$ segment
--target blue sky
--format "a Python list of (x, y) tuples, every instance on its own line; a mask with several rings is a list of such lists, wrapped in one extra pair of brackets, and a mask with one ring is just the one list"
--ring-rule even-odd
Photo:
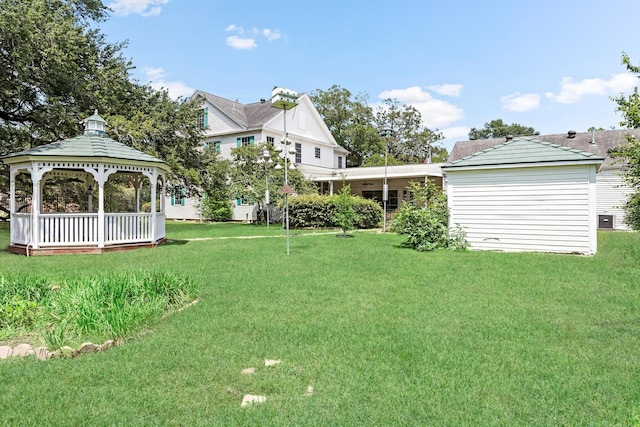
[(367, 93), (372, 107), (389, 97), (418, 108), (427, 127), (440, 130), (446, 137), (443, 145), (450, 150), (456, 140), (466, 140), (469, 130), (497, 118), (537, 128), (542, 134), (586, 131), (589, 127), (618, 128), (619, 119), (610, 96), (631, 92), (639, 81), (621, 65), (621, 52), (629, 53), (634, 64), (640, 64), (640, 45), (638, 41), (639, 0), (549, 0), (475, 1), (469, 0), (325, 1), (171, 0), (105, 0), (115, 13), (100, 27), (111, 42), (129, 41), (124, 53), (136, 67), (132, 75), (140, 81), (167, 88), (173, 96), (189, 96), (196, 88), (246, 104), (270, 97), (272, 87), (278, 85), (303, 93), (338, 85), (354, 93)]

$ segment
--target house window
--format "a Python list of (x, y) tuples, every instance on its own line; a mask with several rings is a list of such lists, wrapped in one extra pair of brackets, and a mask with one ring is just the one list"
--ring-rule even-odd
[(295, 162), (296, 164), (300, 164), (301, 162), (301, 155), (302, 157), (301, 148), (301, 143), (295, 143)]
[(338, 156), (338, 169), (344, 168), (343, 167), (343, 160), (342, 156)]
[(317, 148), (316, 146), (315, 151), (315, 158), (320, 159), (321, 157), (321, 152), (320, 148)]
[(209, 109), (205, 108), (201, 110), (200, 110), (197, 116), (197, 120), (196, 125), (197, 129), (201, 130), (209, 128), (208, 127), (208, 110)]
[(171, 205), (173, 206), (178, 205), (183, 206), (185, 205), (186, 191), (184, 186), (180, 185), (175, 185), (171, 190)]
[(271, 146), (273, 147), (274, 145), (274, 141), (275, 143), (274, 137), (270, 136), (267, 136), (266, 139), (267, 143)]
[(207, 149), (214, 147), (215, 151), (215, 152), (219, 154), (220, 152), (221, 141), (214, 141), (213, 143), (210, 141), (206, 141), (204, 144), (204, 148)]
[(237, 148), (254, 144), (254, 136), (247, 136), (245, 137), (237, 137)]
[(330, 191), (329, 182), (316, 182), (316, 184), (318, 188), (318, 194), (321, 195), (328, 195)]

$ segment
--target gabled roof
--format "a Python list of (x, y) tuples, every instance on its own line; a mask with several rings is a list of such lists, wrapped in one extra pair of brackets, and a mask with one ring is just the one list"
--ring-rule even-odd
[[(586, 152), (595, 154), (605, 159), (604, 165), (609, 166), (616, 161), (608, 155), (608, 150), (619, 146), (627, 142), (626, 135), (630, 135), (640, 138), (640, 129), (624, 129), (622, 130), (609, 130), (601, 131), (557, 134), (543, 135), (535, 135), (533, 138), (543, 141), (576, 149)], [(454, 162), (468, 156), (494, 146), (501, 144), (505, 142), (505, 138), (497, 138), (495, 139), (485, 139), (457, 142), (449, 156), (449, 162)]]
[(100, 158), (107, 158), (117, 160), (126, 160), (164, 164), (161, 160), (120, 143), (110, 138), (94, 135), (90, 135), (84, 134), (79, 136), (36, 147), (34, 148), (3, 156), (3, 162), (8, 164), (18, 162), (24, 157), (31, 157)]
[(248, 129), (260, 127), (277, 115), (279, 114), (280, 110), (271, 107), (271, 103), (268, 101), (244, 104), (217, 96), (200, 90), (197, 90), (192, 97), (201, 96), (211, 104), (237, 124), (240, 128)]
[(605, 159), (595, 154), (568, 147), (550, 143), (531, 137), (519, 137), (488, 148), (457, 160), (448, 162), (441, 169), (449, 169), (473, 167), (484, 167), (510, 165), (534, 165), (551, 164), (559, 162), (597, 164), (601, 164)]

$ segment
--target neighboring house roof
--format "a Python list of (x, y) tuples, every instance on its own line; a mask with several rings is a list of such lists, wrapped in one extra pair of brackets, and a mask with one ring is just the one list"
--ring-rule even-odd
[[(570, 132), (562, 134), (540, 135), (531, 136), (535, 139), (595, 154), (605, 159), (604, 165), (609, 166), (615, 163), (615, 160), (608, 155), (608, 151), (627, 142), (626, 135), (631, 135), (640, 139), (640, 129), (626, 129), (624, 130), (612, 130), (574, 133)], [(449, 156), (449, 163), (454, 162), (468, 156), (494, 146), (501, 144), (505, 142), (505, 138), (497, 138), (495, 139), (485, 139), (457, 142)]]
[(110, 138), (94, 135), (90, 135), (85, 134), (79, 136), (52, 143), (15, 153), (10, 154), (2, 157), (4, 163), (15, 163), (22, 160), (21, 158), (37, 157), (96, 158), (104, 158), (142, 162), (147, 162), (163, 164), (161, 160), (120, 143)]
[(518, 137), (467, 156), (454, 161), (450, 161), (442, 167), (443, 171), (449, 169), (483, 167), (510, 165), (533, 165), (550, 164), (559, 162), (574, 163), (600, 164), (605, 160), (602, 156), (561, 145), (553, 144), (531, 137)]
[(198, 90), (194, 93), (193, 97), (201, 96), (214, 106), (233, 121), (240, 127), (244, 129), (259, 128), (280, 113), (280, 110), (271, 107), (271, 103), (267, 100), (248, 104), (242, 104), (236, 101), (229, 100), (200, 90)]

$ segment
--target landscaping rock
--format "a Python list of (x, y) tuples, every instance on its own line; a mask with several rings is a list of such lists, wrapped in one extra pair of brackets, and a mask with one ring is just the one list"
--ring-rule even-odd
[(252, 367), (251, 368), (247, 368), (243, 370), (242, 369), (242, 374), (254, 374), (256, 371), (256, 369)]
[(28, 344), (20, 344), (14, 348), (12, 352), (12, 356), (17, 357), (25, 357), (29, 355), (29, 351), (33, 351), (32, 346)]
[(97, 352), (98, 351), (104, 351), (109, 349), (116, 345), (114, 340), (106, 340), (102, 345), (98, 346)]
[(49, 348), (43, 347), (38, 347), (33, 351), (35, 351), (35, 355), (41, 360), (47, 360), (51, 358), (51, 354), (48, 349)]
[(8, 346), (0, 346), (0, 359), (5, 359), (12, 355), (12, 347)]
[(52, 352), (50, 352), (49, 357), (53, 359), (54, 358), (58, 358), (62, 356), (61, 350), (59, 349)]
[(61, 352), (61, 356), (67, 358), (75, 357), (75, 350), (72, 348), (68, 346), (63, 346), (59, 351)]
[(78, 355), (83, 354), (93, 353), (97, 351), (97, 346), (94, 344), (90, 342), (84, 342), (80, 347), (77, 352)]
[(254, 404), (264, 403), (266, 400), (266, 396), (262, 396), (254, 395), (246, 394), (248, 395), (244, 395), (241, 405), (241, 407), (245, 407)]
[(270, 366), (274, 366), (281, 363), (281, 361), (279, 360), (265, 359), (265, 366), (269, 367)]

